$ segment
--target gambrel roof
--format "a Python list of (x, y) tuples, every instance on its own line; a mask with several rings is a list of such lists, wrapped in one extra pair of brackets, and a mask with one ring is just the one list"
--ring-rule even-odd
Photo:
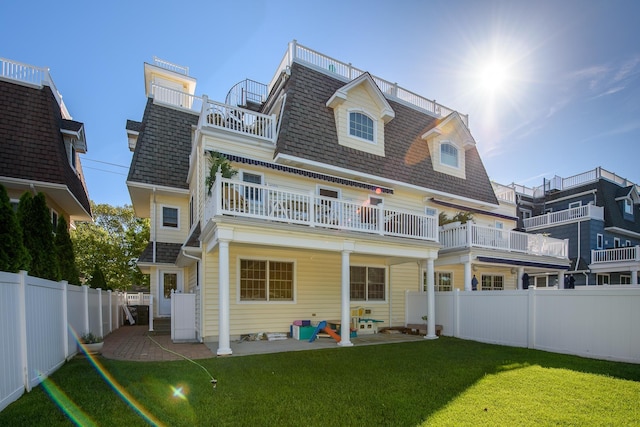
[[(68, 214), (78, 219), (90, 219), (91, 211), (89, 199), (80, 164), (76, 164), (76, 171), (71, 165), (65, 146), (63, 132), (82, 133), (84, 138), (83, 124), (76, 121), (63, 119), (60, 108), (49, 86), (44, 85), (40, 88), (0, 80), (0, 178), (35, 183), (35, 190), (46, 193), (66, 209)], [(37, 183), (42, 183), (40, 189)]]
[(367, 153), (339, 144), (333, 110), (326, 105), (328, 100), (345, 85), (344, 81), (294, 62), (291, 68), (291, 74), (284, 88), (287, 96), (281, 121), (275, 154), (299, 158), (347, 170), (353, 170), (364, 175), (376, 175), (384, 179), (451, 194), (493, 205), (499, 204), (475, 145), (466, 151), (466, 179), (443, 173), (434, 170), (428, 145), (421, 137), (439, 124), (442, 120), (389, 98), (387, 102), (395, 114), (394, 118), (385, 124), (385, 157)]

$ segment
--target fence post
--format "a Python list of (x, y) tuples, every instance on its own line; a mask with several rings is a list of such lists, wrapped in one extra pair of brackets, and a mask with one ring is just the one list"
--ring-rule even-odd
[(83, 285), (83, 299), (84, 305), (83, 309), (84, 319), (84, 329), (83, 334), (87, 334), (90, 332), (89, 325), (89, 310), (88, 291), (89, 287), (87, 285)]
[(536, 302), (535, 300), (536, 296), (535, 292), (536, 292), (535, 286), (530, 286), (527, 293), (528, 299), (528, 313), (527, 344), (528, 348), (535, 349), (535, 338), (536, 330), (535, 325), (536, 317), (535, 313), (536, 307)]
[(18, 277), (19, 282), (18, 319), (18, 324), (20, 339), (20, 352), (24, 385), (27, 392), (31, 392), (31, 387), (29, 379), (29, 366), (28, 359), (27, 336), (26, 313), (26, 285), (28, 274), (26, 271), (20, 271)]
[(460, 323), (459, 319), (460, 289), (456, 288), (454, 293), (453, 304), (453, 337), (460, 337), (460, 332), (459, 328)]
[(153, 295), (150, 295), (149, 298), (149, 331), (152, 332), (154, 331), (153, 326)]
[(112, 292), (111, 290), (107, 290), (108, 303), (109, 321), (109, 331), (107, 332), (111, 333), (113, 330), (113, 325), (112, 321), (113, 315), (112, 317), (113, 312), (112, 305)]
[(62, 286), (62, 301), (63, 321), (62, 330), (63, 336), (64, 354), (65, 360), (69, 357), (69, 353), (68, 346), (69, 348), (68, 335), (68, 282), (64, 280), (60, 282)]
[(99, 288), (97, 289), (98, 293), (98, 320), (99, 326), (98, 333), (100, 337), (104, 337), (103, 323), (102, 304), (102, 290), (103, 289)]

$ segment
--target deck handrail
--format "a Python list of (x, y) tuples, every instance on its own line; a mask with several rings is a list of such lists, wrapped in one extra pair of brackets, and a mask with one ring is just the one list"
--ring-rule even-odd
[(625, 247), (613, 248), (608, 249), (594, 250), (591, 251), (591, 260), (592, 264), (602, 263), (631, 261), (638, 262), (640, 261), (640, 246), (629, 246)]
[(210, 100), (205, 95), (202, 99), (203, 105), (198, 127), (212, 127), (246, 135), (250, 135), (270, 142), (275, 144), (276, 130), (276, 115), (267, 115), (247, 109)]
[(154, 55), (153, 60), (155, 65), (161, 68), (180, 74), (187, 76), (189, 75), (189, 67), (176, 64), (159, 58)]
[(151, 86), (151, 93), (154, 99), (154, 102), (158, 102), (192, 111), (198, 113), (202, 112), (202, 97), (201, 97), (188, 93), (154, 83)]
[[(332, 73), (349, 81), (358, 77), (366, 72), (355, 67), (350, 63), (345, 63), (297, 43), (294, 39), (289, 45), (275, 74), (268, 86), (270, 91), (279, 79), (281, 73), (297, 61), (311, 65), (328, 73)], [(373, 80), (384, 94), (412, 107), (416, 107), (438, 117), (445, 117), (455, 111), (457, 111), (452, 109), (420, 95), (401, 87), (397, 83), (393, 83), (372, 75)], [(460, 116), (467, 127), (469, 126), (468, 119), (468, 115), (460, 114)]]
[(261, 219), (276, 222), (306, 225), (310, 227), (320, 227), (399, 237), (404, 237), (434, 241), (438, 239), (437, 216), (403, 210), (387, 208), (382, 204), (376, 206), (365, 203), (316, 195), (312, 191), (304, 192), (263, 185), (254, 184), (223, 178), (218, 172), (211, 194), (205, 204), (205, 221), (223, 215)]
[(523, 224), (524, 228), (528, 230), (538, 228), (552, 226), (564, 223), (574, 222), (589, 219), (604, 220), (604, 207), (598, 206), (592, 204), (588, 204), (577, 207), (559, 211), (552, 212), (524, 219)]
[(439, 240), (444, 249), (449, 249), (475, 247), (494, 249), (544, 256), (550, 256), (560, 258), (568, 258), (568, 241), (549, 237), (542, 234), (532, 234), (467, 223), (456, 227), (447, 228), (441, 227)]

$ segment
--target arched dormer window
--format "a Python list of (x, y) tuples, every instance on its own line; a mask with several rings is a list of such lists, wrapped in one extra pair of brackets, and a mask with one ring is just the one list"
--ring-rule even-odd
[(449, 143), (442, 143), (440, 147), (440, 159), (442, 164), (445, 165), (455, 167), (459, 167), (458, 153), (458, 149), (453, 145)]
[(361, 138), (371, 142), (375, 142), (375, 138), (374, 121), (368, 116), (361, 112), (353, 111), (349, 113), (349, 135)]

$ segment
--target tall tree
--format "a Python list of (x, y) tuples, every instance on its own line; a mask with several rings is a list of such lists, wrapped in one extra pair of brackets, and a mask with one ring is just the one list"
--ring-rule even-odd
[(22, 231), (15, 213), (9, 199), (8, 194), (4, 186), (0, 185), (0, 271), (17, 272), (20, 270), (29, 270), (30, 256), (24, 245)]
[(66, 280), (68, 283), (77, 285), (80, 284), (79, 273), (75, 260), (73, 244), (70, 237), (66, 220), (61, 216), (58, 221), (54, 242), (56, 247), (56, 252), (60, 269), (60, 276), (62, 280)]
[(88, 278), (92, 277), (96, 264), (104, 275), (106, 283), (106, 288), (124, 290), (133, 288), (140, 289), (146, 289), (149, 285), (149, 278), (141, 273), (136, 264), (136, 260), (149, 242), (149, 219), (136, 218), (132, 206), (116, 207), (106, 204), (96, 204), (92, 203), (93, 222), (78, 223), (71, 235), (76, 255), (76, 263), (82, 275)]
[(31, 256), (31, 262), (29, 274), (33, 276), (57, 281), (60, 280), (60, 272), (54, 243), (53, 230), (49, 208), (47, 207), (45, 195), (40, 192), (34, 196), (27, 192), (20, 198), (18, 209), (18, 217), (23, 233), (23, 241), (26, 248)]

